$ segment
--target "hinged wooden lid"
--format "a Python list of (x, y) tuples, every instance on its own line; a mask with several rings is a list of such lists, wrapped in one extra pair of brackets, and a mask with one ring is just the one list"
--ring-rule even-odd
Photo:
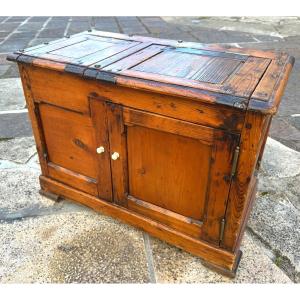
[(293, 63), (293, 58), (287, 54), (236, 48), (222, 48), (217, 46), (141, 37), (96, 31), (79, 33), (73, 36), (16, 52), (8, 56), (9, 60), (32, 64), (38, 66), (76, 74), (84, 77), (97, 79), (133, 88), (147, 90), (200, 100), (204, 102), (221, 104), (235, 107), (239, 109), (247, 109), (259, 111), (266, 113), (275, 113)]

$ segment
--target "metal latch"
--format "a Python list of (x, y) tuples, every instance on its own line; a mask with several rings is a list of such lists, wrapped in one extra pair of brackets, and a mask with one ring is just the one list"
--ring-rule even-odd
[(238, 145), (235, 149), (234, 153), (232, 166), (231, 173), (231, 177), (234, 177), (236, 172), (238, 159), (240, 151), (240, 147)]

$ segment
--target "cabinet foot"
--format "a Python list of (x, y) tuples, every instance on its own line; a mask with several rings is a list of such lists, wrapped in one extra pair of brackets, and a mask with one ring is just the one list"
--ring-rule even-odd
[(63, 200), (63, 198), (61, 196), (51, 192), (40, 189), (39, 191), (40, 195), (44, 196), (56, 202), (59, 202)]
[(213, 264), (206, 261), (202, 261), (202, 264), (206, 267), (221, 274), (230, 278), (235, 278), (238, 267), (242, 256), (242, 252), (243, 251), (239, 250), (236, 256), (235, 262), (234, 266), (232, 270), (229, 270)]

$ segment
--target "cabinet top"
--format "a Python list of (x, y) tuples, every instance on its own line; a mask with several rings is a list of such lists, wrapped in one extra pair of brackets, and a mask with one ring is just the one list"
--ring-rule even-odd
[(225, 48), (218, 45), (208, 45), (197, 43), (169, 40), (96, 31), (88, 31), (40, 45), (14, 52), (6, 58), (10, 60), (59, 71), (73, 73), (80, 76), (100, 80), (119, 85), (198, 100), (204, 102), (226, 105), (243, 110), (247, 109), (272, 114), (276, 112), (290, 72), (294, 62), (294, 58), (285, 53), (237, 48)]

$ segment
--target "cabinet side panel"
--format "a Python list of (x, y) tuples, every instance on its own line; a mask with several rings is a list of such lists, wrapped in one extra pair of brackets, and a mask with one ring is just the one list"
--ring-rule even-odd
[(48, 175), (47, 162), (45, 155), (46, 151), (45, 150), (45, 143), (41, 127), (40, 120), (37, 113), (37, 109), (35, 106), (34, 99), (32, 93), (32, 88), (29, 75), (26, 67), (21, 64), (18, 64), (20, 74), (27, 106), (33, 132), (37, 148), (41, 169), (43, 175)]
[(226, 215), (226, 222), (222, 246), (227, 249), (232, 251), (236, 251), (237, 244), (246, 210), (251, 197), (251, 184), (261, 147), (264, 141), (264, 136), (268, 126), (269, 116), (248, 111), (246, 117), (245, 124), (241, 134), (240, 151), (237, 167), (236, 174), (233, 180), (230, 191)]

